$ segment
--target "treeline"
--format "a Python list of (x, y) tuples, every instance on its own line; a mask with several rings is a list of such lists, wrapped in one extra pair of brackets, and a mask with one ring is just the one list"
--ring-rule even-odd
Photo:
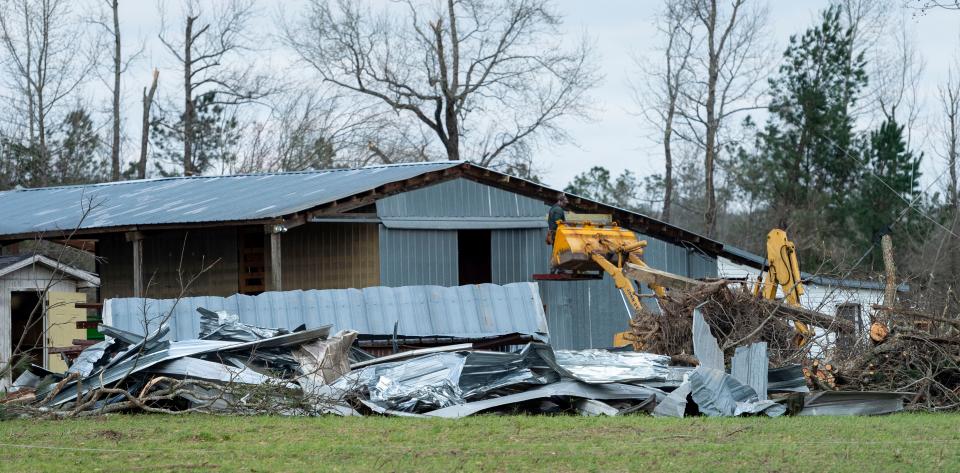
[(159, 176), (313, 169), (443, 159), (466, 159), (524, 176), (533, 176), (535, 153), (546, 139), (555, 144), (569, 138), (560, 123), (565, 118), (585, 116), (591, 102), (588, 92), (598, 80), (590, 41), (561, 37), (560, 16), (548, 0), (456, 1), (405, 0), (398, 2), (311, 0), (294, 5), (251, 0), (172, 0), (158, 3), (150, 29), (133, 38), (124, 18), (143, 15), (155, 5), (125, 0), (0, 0), (0, 188), (58, 185)]
[[(944, 294), (958, 280), (957, 213), (958, 97), (960, 93), (957, 64), (939, 88), (938, 105), (924, 128), (919, 125), (922, 108), (916, 85), (925, 64), (902, 25), (890, 21), (900, 9), (896, 2), (837, 1), (820, 13), (818, 21), (790, 38), (779, 59), (766, 56), (770, 44), (744, 30), (763, 31), (765, 12), (739, 0), (724, 8), (711, 1), (665, 2), (662, 24), (661, 63), (644, 69), (644, 81), (636, 85), (638, 104), (649, 119), (660, 125), (658, 138), (667, 159), (665, 172), (641, 178), (628, 170), (617, 177), (604, 168), (593, 168), (575, 177), (566, 190), (644, 212), (763, 255), (766, 231), (775, 227), (785, 228), (799, 248), (803, 269), (814, 273), (875, 278), (883, 263), (878, 241), (883, 234), (892, 234), (902, 275), (917, 288), (936, 288)], [(718, 42), (704, 24), (719, 24), (727, 33), (727, 45), (740, 51), (711, 51)], [(945, 169), (942, 175), (921, 177), (921, 163), (940, 158), (936, 167)], [(714, 88), (710, 68), (715, 62), (721, 70)], [(927, 143), (934, 156), (921, 152), (919, 142)], [(934, 131), (921, 139), (916, 136), (921, 129)], [(717, 139), (708, 145), (707, 134), (713, 130)], [(748, 82), (735, 79), (737, 73), (747, 75)]]

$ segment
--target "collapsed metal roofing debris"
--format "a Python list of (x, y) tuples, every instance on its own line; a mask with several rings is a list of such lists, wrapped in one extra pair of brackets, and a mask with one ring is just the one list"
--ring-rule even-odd
[(448, 337), (458, 339), (480, 339), (515, 334), (524, 335), (536, 340), (548, 341), (548, 329), (542, 301), (536, 283), (514, 283), (505, 285), (484, 284), (454, 287), (422, 286), (268, 292), (256, 296), (238, 295), (227, 297), (189, 297), (178, 299), (123, 298), (106, 300), (103, 313), (104, 324), (137, 334), (154, 329), (163, 321), (170, 326), (170, 340), (196, 339), (202, 330), (201, 318), (196, 314), (199, 308), (236, 315), (239, 322), (260, 327), (296, 327), (302, 324), (309, 329), (329, 324), (336, 330), (354, 330), (363, 335), (390, 337), (395, 333), (402, 337)]
[(738, 348), (730, 361), (732, 374), (727, 373), (723, 351), (698, 310), (693, 319), (694, 356), (701, 361), (696, 368), (671, 366), (671, 356), (610, 350), (554, 351), (549, 344), (535, 341), (509, 352), (476, 350), (468, 343), (395, 354), (373, 361), (354, 346), (357, 331), (342, 330), (331, 337), (332, 324), (318, 327), (246, 324), (240, 315), (198, 308), (196, 335), (191, 339), (169, 340), (170, 329), (165, 323), (143, 335), (116, 327), (100, 326), (107, 339), (84, 350), (65, 374), (51, 373), (34, 366), (17, 378), (17, 390), (0, 400), (6, 412), (16, 412), (15, 407), (30, 403), (35, 412), (58, 416), (123, 411), (170, 412), (188, 410), (245, 414), (260, 413), (291, 415), (360, 415), (372, 413), (397, 416), (457, 418), (483, 412), (552, 414), (564, 412), (590, 416), (649, 412), (658, 416), (683, 417), (690, 414), (713, 416), (763, 415), (773, 417), (789, 412), (801, 415), (872, 415), (902, 411), (904, 393), (848, 392), (819, 392), (807, 395), (803, 371), (795, 365), (770, 370), (764, 342)]

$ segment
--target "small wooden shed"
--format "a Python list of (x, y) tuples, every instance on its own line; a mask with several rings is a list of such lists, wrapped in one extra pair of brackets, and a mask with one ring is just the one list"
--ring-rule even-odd
[(95, 274), (60, 263), (40, 254), (0, 256), (0, 368), (7, 374), (0, 377), (0, 390), (10, 385), (11, 377), (10, 370), (2, 369), (14, 360), (13, 353), (32, 358), (30, 361), (53, 371), (62, 371), (68, 368), (56, 352), (56, 347), (67, 347), (73, 345), (73, 339), (86, 339), (86, 330), (77, 327), (77, 322), (86, 320), (86, 310), (75, 307), (76, 303), (87, 303), (87, 294), (82, 290), (99, 287), (100, 281)]

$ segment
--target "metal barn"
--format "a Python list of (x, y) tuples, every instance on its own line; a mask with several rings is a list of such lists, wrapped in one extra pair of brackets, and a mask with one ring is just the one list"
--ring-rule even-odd
[[(556, 199), (559, 191), (465, 162), (437, 162), (337, 170), (253, 175), (169, 178), (0, 192), (0, 241), (13, 242), (26, 238), (63, 239), (68, 232), (96, 241), (101, 299), (120, 297), (226, 296), (276, 290), (357, 288), (377, 286), (496, 284), (531, 281), (533, 274), (548, 272), (549, 247), (545, 243), (547, 205)], [(540, 282), (539, 289), (549, 325), (551, 343), (558, 348), (609, 347), (614, 333), (625, 329), (628, 315), (621, 296), (610, 280)], [(615, 220), (647, 238), (646, 260), (651, 266), (695, 278), (716, 276), (721, 244), (658, 220), (571, 195), (570, 208), (575, 212), (612, 213)], [(202, 272), (185, 290), (182, 281)]]

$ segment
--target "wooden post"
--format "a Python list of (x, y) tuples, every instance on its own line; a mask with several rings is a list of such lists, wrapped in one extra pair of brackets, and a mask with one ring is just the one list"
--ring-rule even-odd
[(132, 243), (133, 247), (133, 292), (134, 297), (144, 297), (143, 278), (143, 242), (144, 236), (140, 231), (126, 232), (126, 240)]
[(272, 232), (270, 236), (271, 273), (271, 285), (270, 290), (278, 291), (282, 291), (282, 280), (281, 261), (282, 257), (281, 244), (281, 232)]
[(889, 309), (896, 306), (896, 270), (893, 255), (892, 238), (889, 233), (881, 236), (881, 246), (885, 269), (885, 279), (884, 306), (889, 310), (882, 310), (877, 314), (882, 316), (877, 320), (873, 321), (870, 328), (870, 339), (876, 343), (881, 343), (886, 339), (889, 333), (890, 321), (892, 317), (892, 313)]
[(886, 275), (886, 283), (884, 297), (884, 305), (887, 307), (896, 307), (896, 269), (893, 254), (892, 239), (889, 234), (885, 234), (881, 238), (882, 253)]

